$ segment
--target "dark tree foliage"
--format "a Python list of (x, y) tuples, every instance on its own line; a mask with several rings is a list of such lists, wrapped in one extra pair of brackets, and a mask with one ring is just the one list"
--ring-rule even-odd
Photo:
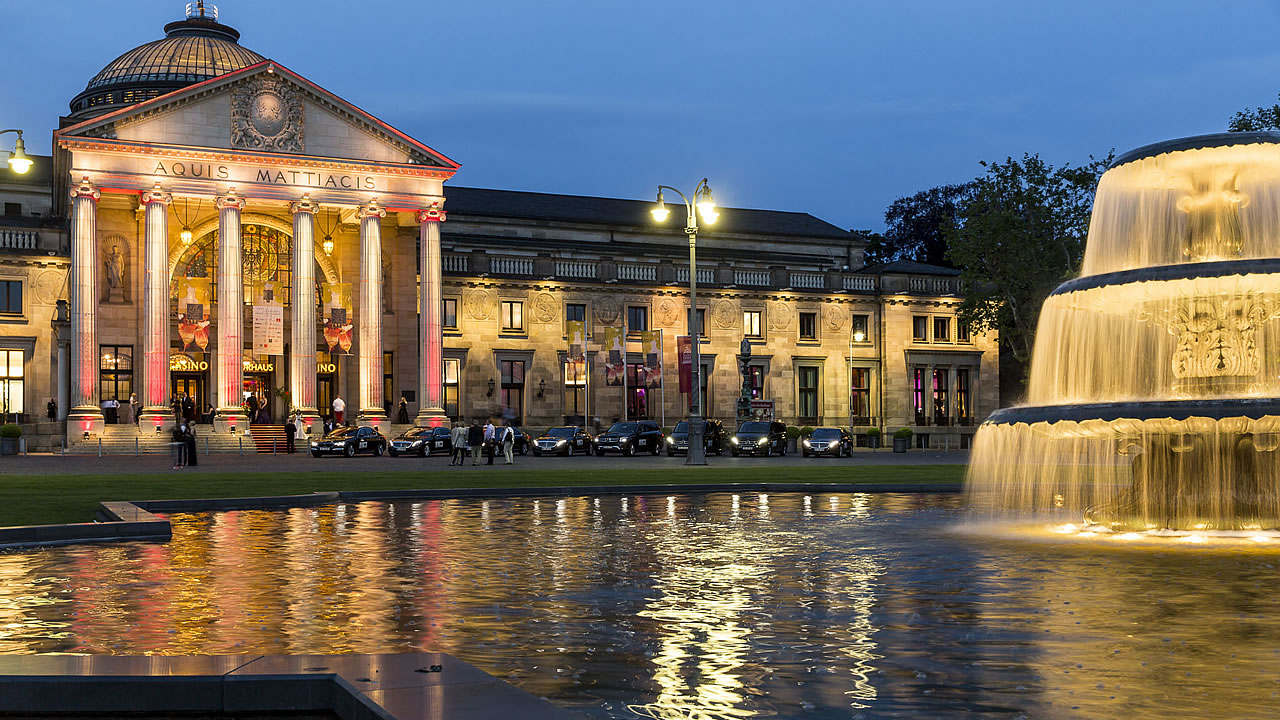
[(1229, 132), (1240, 132), (1274, 130), (1280, 130), (1280, 104), (1267, 107), (1259, 107), (1236, 112), (1229, 123)]
[(886, 237), (880, 233), (869, 230), (849, 230), (852, 234), (866, 243), (863, 257), (864, 265), (871, 265), (889, 261)]
[(958, 223), (958, 215), (962, 199), (968, 190), (968, 185), (941, 185), (894, 201), (887, 209), (885, 215), (886, 230), (884, 248), (878, 260), (882, 262), (905, 259), (937, 265), (951, 267), (947, 254), (947, 239)]

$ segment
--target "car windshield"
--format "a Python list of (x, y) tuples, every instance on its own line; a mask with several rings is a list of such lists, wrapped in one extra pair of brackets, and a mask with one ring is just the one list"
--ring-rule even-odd
[(608, 432), (618, 434), (628, 434), (636, 432), (638, 427), (638, 423), (615, 423), (610, 428)]
[(327, 439), (339, 439), (354, 436), (356, 432), (357, 428), (339, 428), (332, 431), (324, 437)]
[(426, 435), (432, 431), (426, 428), (414, 428), (405, 432), (400, 435), (400, 439), (417, 439)]
[(839, 439), (840, 435), (840, 431), (838, 429), (826, 428), (820, 428), (814, 430), (811, 436), (813, 439), (830, 440)]
[(767, 433), (769, 430), (769, 423), (765, 422), (748, 422), (741, 425), (738, 429), (738, 433)]
[(687, 433), (689, 430), (689, 425), (687, 421), (680, 421), (674, 428), (673, 433)]
[(551, 437), (564, 438), (570, 438), (575, 434), (576, 428), (572, 427), (555, 427), (557, 428), (552, 428), (547, 431), (547, 435)]

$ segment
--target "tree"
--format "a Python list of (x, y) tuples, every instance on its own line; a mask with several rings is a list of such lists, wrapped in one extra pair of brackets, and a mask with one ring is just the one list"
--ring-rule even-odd
[(886, 230), (883, 249), (877, 261), (884, 262), (903, 259), (943, 266), (952, 266), (947, 257), (947, 235), (957, 226), (960, 202), (968, 190), (968, 185), (943, 185), (919, 192), (914, 195), (897, 199), (887, 209), (885, 215)]
[(868, 266), (889, 261), (889, 250), (886, 239), (883, 234), (870, 230), (861, 230), (851, 229), (849, 232), (865, 243), (863, 254), (863, 263)]
[(1053, 167), (1033, 154), (1025, 154), (1020, 161), (1008, 157), (1004, 162), (982, 163), (987, 171), (970, 183), (958, 213), (959, 221), (948, 234), (949, 257), (962, 272), (961, 281), (966, 296), (959, 310), (960, 318), (976, 331), (997, 330), (1001, 342), (1021, 368), (1023, 379), (1034, 341), (1037, 322), (1043, 302), (1058, 284), (1076, 275), (1081, 265), (1097, 182), (1113, 158), (1093, 159), (1081, 167)]
[(1280, 130), (1280, 104), (1269, 107), (1259, 107), (1236, 112), (1230, 121), (1228, 129), (1232, 132), (1240, 132), (1274, 130)]

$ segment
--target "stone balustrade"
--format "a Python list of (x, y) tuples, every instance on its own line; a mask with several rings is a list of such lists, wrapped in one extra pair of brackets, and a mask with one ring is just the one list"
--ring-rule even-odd
[(845, 275), (843, 278), (843, 289), (847, 291), (872, 292), (876, 292), (876, 280), (875, 276), (869, 275)]
[(38, 250), (39, 235), (36, 231), (28, 230), (4, 229), (0, 229), (0, 249), (27, 250)]
[(595, 262), (577, 261), (555, 261), (555, 276), (560, 277), (586, 279), (593, 279), (597, 278), (597, 266)]
[(792, 288), (805, 289), (823, 289), (825, 286), (824, 277), (822, 273), (802, 272), (791, 272), (789, 278), (789, 283)]
[(442, 268), (443, 272), (452, 273), (465, 273), (469, 271), (469, 258), (464, 255), (442, 255)]
[[(708, 268), (699, 268), (697, 272), (697, 280), (700, 285), (708, 285), (715, 282), (715, 270)], [(677, 267), (676, 272), (676, 279), (679, 284), (689, 284), (690, 275), (688, 267)]]
[(619, 280), (632, 281), (641, 281), (654, 282), (657, 278), (657, 264), (650, 264), (624, 263), (617, 266), (617, 276)]
[(763, 287), (771, 285), (771, 273), (766, 270), (734, 270), (734, 284), (742, 286), (751, 286)]
[(490, 262), (491, 273), (499, 275), (530, 275), (534, 274), (534, 260), (530, 258), (513, 258), (493, 257)]

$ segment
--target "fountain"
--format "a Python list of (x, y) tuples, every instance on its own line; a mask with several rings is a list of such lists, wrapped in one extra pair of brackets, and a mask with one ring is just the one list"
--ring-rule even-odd
[(1099, 530), (1253, 532), (1280, 528), (1280, 253), (1280, 133), (1216, 133), (1142, 147), (1118, 158), (1099, 183), (1080, 277), (1061, 284), (1046, 301), (1039, 322), (1025, 405), (998, 410), (978, 430), (966, 485), (971, 506), (995, 513), (1021, 512), (1084, 523)]

